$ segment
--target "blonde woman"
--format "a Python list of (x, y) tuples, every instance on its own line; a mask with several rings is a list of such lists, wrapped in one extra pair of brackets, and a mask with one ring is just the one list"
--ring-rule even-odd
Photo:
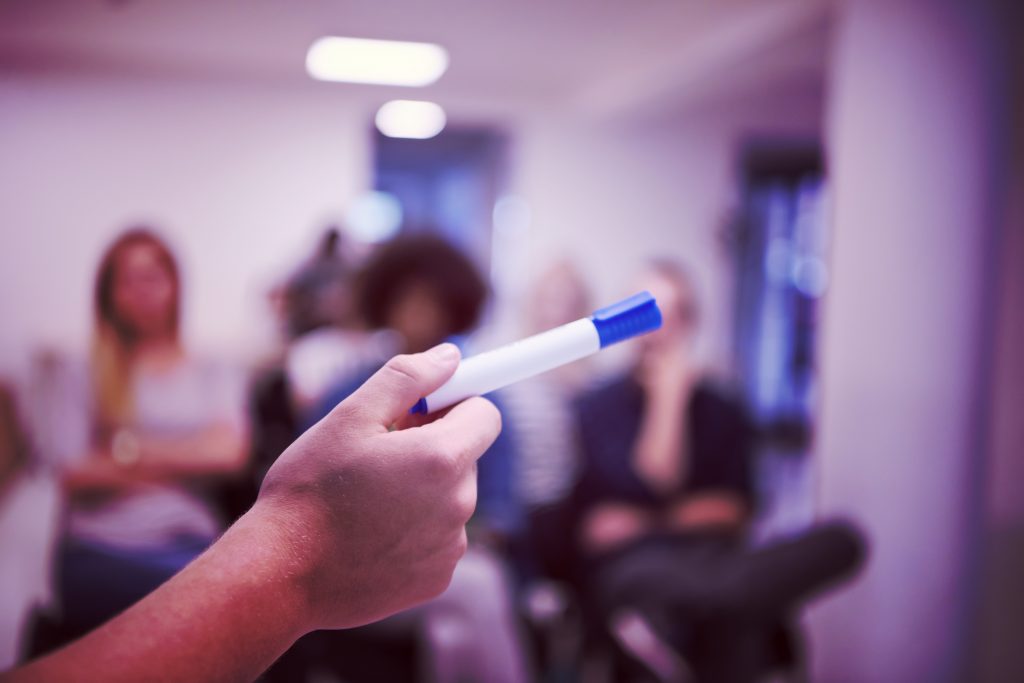
[(224, 528), (210, 504), (210, 485), (245, 468), (248, 453), (242, 387), (225, 369), (197, 360), (184, 351), (179, 336), (181, 298), (179, 269), (169, 248), (153, 232), (140, 228), (123, 233), (107, 250), (98, 269), (94, 293), (94, 339), (90, 370), (90, 442), (65, 471), (64, 484), (68, 497), (67, 530), (58, 566), (62, 632), (59, 641), (87, 631), (145, 596), (201, 552)]

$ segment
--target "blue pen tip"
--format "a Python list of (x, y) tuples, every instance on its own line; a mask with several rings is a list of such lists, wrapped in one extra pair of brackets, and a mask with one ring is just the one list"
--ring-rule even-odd
[(599, 336), (601, 348), (661, 328), (662, 317), (655, 298), (648, 291), (643, 291), (613, 305), (600, 309), (593, 314), (592, 319)]
[(410, 409), (409, 414), (426, 414), (428, 409), (426, 398), (420, 398), (414, 406)]

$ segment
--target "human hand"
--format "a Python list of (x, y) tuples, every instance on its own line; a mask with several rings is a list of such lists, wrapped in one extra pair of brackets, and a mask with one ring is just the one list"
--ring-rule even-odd
[(465, 526), (476, 505), (476, 460), (496, 438), (501, 428), (500, 414), (488, 400), (471, 397), (435, 421), (389, 432), (396, 421), (406, 425), (409, 408), (449, 379), (460, 359), (458, 348), (445, 343), (425, 353), (393, 357), (381, 370), (288, 448), (268, 471), (253, 512), (272, 529), (270, 542), (280, 543), (306, 595), (310, 629), (345, 628), (372, 622), (440, 594), (447, 587), (456, 563), (466, 550)]
[(665, 398), (686, 398), (699, 379), (699, 370), (687, 348), (681, 345), (651, 347), (642, 356), (637, 374), (637, 379), (647, 395), (656, 399)]
[(619, 503), (604, 503), (590, 510), (584, 518), (581, 526), (582, 544), (589, 553), (597, 553), (620, 547), (654, 529), (655, 521), (651, 515), (642, 509), (631, 505)]

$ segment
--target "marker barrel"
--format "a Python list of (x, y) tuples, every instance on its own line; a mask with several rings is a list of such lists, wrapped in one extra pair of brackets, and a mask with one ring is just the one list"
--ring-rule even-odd
[(484, 394), (593, 354), (601, 348), (599, 333), (591, 319), (585, 318), (463, 360), (449, 381), (424, 399), (426, 405), (417, 404), (417, 412), (433, 412), (450, 406), (472, 396)]
[(654, 297), (648, 292), (642, 292), (597, 311), (591, 316), (463, 360), (450, 379), (436, 391), (418, 402), (409, 412), (416, 413), (430, 413), (450, 406), (472, 396), (485, 394), (590, 355), (605, 347), (657, 329), (661, 326), (662, 318)]

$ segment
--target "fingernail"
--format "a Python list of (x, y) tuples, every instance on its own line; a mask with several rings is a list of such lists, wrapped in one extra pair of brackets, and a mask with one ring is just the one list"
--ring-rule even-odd
[(458, 359), (460, 355), (459, 349), (454, 344), (448, 343), (442, 343), (428, 350), (427, 353), (439, 361), (445, 362)]

